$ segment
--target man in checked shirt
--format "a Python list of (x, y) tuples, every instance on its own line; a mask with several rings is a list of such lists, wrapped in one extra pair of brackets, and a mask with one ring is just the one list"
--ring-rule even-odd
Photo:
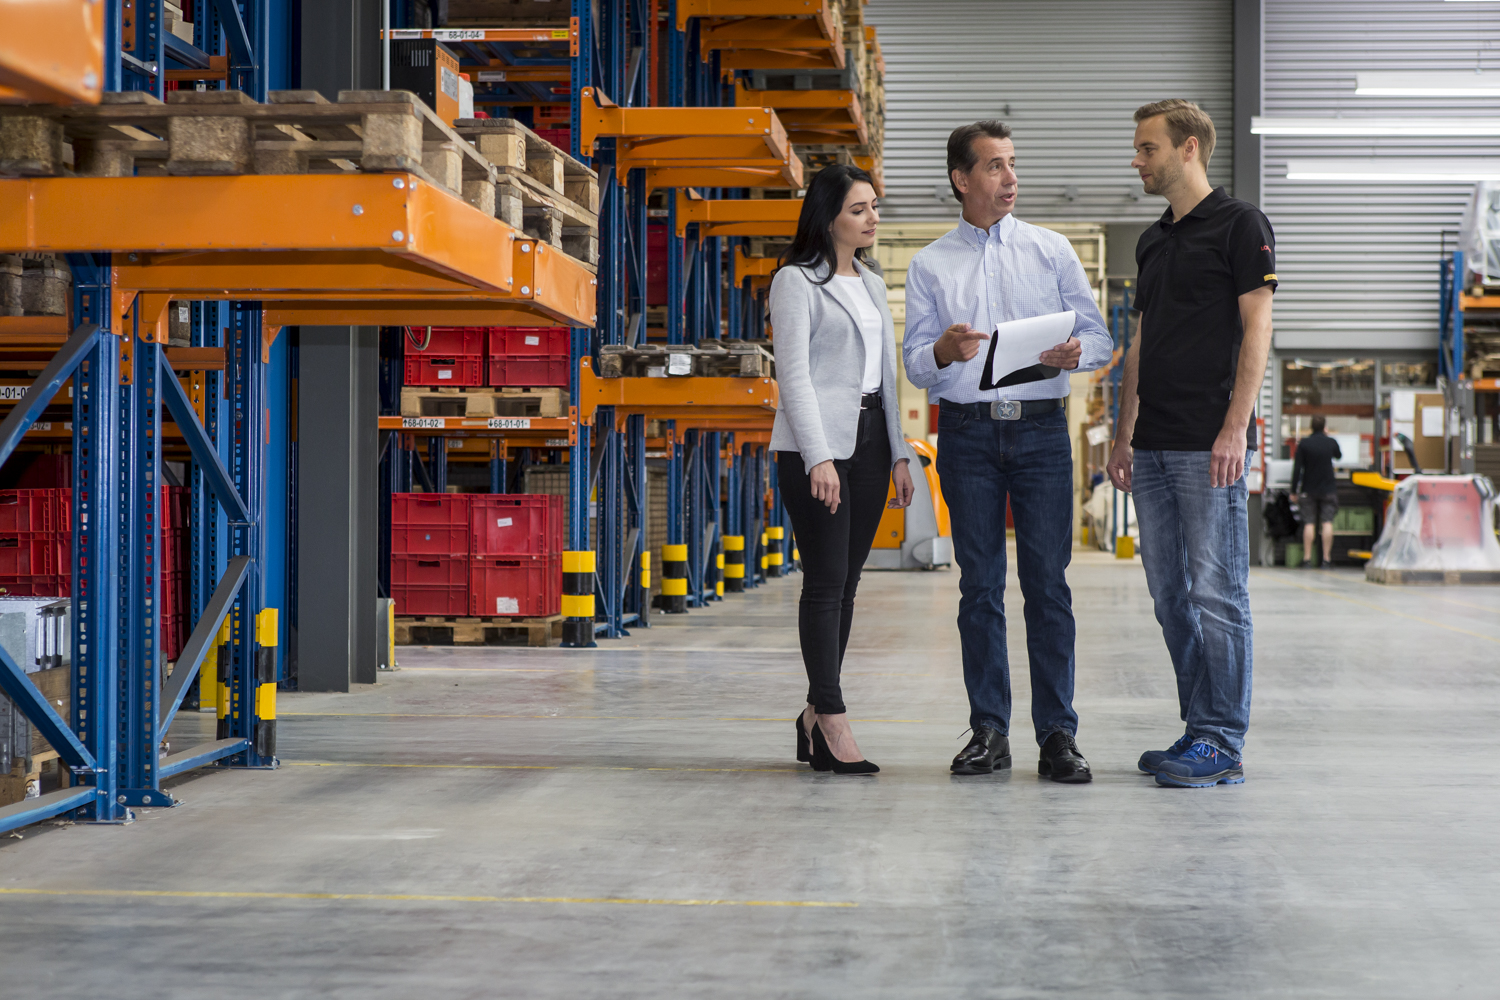
[[(1072, 549), (1073, 461), (1063, 399), (1069, 392), (1069, 372), (1095, 370), (1109, 361), (1114, 349), (1082, 266), (1065, 237), (1014, 218), (1018, 181), (1011, 129), (1000, 121), (982, 121), (954, 130), (946, 147), (949, 181), (964, 210), (957, 228), (916, 254), (907, 273), (904, 361), (909, 380), (940, 401), (937, 468), (951, 516), (955, 554), (961, 569), (958, 621), (973, 737), (951, 764), (954, 774), (981, 774), (1012, 766), (1008, 738), (1011, 698), (1004, 603), (1007, 497), (1013, 514), (1032, 685), (1032, 719), (1040, 748), (1039, 775), (1069, 784), (1091, 781), (1090, 767), (1076, 746), (1077, 716), (1073, 708), (1075, 624), (1065, 575)], [(998, 323), (1067, 311), (1077, 314), (1071, 338), (1042, 355), (1039, 364), (1002, 379), (999, 388), (980, 390), (984, 361), (978, 349)]]

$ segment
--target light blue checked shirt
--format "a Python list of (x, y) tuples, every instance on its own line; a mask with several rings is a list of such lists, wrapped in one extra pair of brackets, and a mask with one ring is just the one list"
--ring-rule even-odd
[(1049, 379), (984, 391), (978, 389), (989, 345), (985, 340), (975, 358), (940, 369), (933, 354), (933, 344), (949, 326), (962, 323), (992, 334), (996, 323), (1073, 310), (1077, 316), (1073, 332), (1082, 345), (1078, 372), (1099, 369), (1112, 358), (1113, 344), (1081, 264), (1065, 236), (1006, 216), (985, 232), (962, 218), (957, 228), (918, 252), (911, 262), (906, 279), (906, 322), (903, 350), (906, 375), (914, 386), (928, 389), (930, 402), (941, 398), (958, 403), (1059, 398), (1069, 395), (1069, 370)]

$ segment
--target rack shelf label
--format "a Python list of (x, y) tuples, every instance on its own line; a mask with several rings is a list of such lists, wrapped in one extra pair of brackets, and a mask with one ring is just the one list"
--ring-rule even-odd
[(445, 429), (445, 419), (440, 417), (406, 417), (402, 419), (402, 429)]
[(531, 418), (506, 418), (498, 417), (489, 419), (487, 425), (488, 429), (503, 430), (520, 430), (531, 429)]

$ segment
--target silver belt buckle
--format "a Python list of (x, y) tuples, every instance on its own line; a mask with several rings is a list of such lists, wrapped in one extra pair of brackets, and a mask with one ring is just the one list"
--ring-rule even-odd
[(1019, 420), (1022, 415), (1022, 405), (1021, 401), (1005, 400), (990, 402), (990, 417), (994, 420)]

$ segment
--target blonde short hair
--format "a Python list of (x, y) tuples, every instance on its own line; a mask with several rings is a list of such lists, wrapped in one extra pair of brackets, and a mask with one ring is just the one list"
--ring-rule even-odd
[(1216, 143), (1216, 131), (1211, 118), (1195, 103), (1181, 99), (1168, 99), (1140, 106), (1134, 114), (1134, 120), (1137, 124), (1154, 117), (1165, 116), (1165, 126), (1174, 148), (1180, 148), (1188, 137), (1192, 136), (1198, 139), (1200, 154), (1203, 165), (1207, 168)]

